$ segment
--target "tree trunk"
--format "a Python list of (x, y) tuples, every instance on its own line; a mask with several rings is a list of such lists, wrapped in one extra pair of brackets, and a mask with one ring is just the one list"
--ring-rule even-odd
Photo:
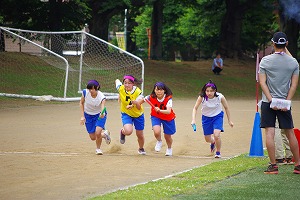
[(105, 13), (100, 13), (102, 14), (94, 14), (91, 21), (89, 25), (90, 33), (91, 34), (96, 36), (106, 41), (108, 41), (108, 33), (109, 21), (111, 17), (106, 15)]
[[(49, 3), (49, 27), (50, 31), (61, 31), (62, 29), (62, 17), (63, 19), (62, 12), (62, 0), (50, 0)], [(52, 51), (60, 55), (62, 55), (63, 49), (63, 45), (58, 38), (60, 35), (51, 34), (51, 51)]]
[(251, 9), (255, 9), (255, 5), (256, 7), (260, 1), (261, 0), (225, 0), (226, 8), (226, 13), (222, 21), (221, 25), (220, 46), (218, 50), (225, 57), (233, 58), (237, 59), (237, 58), (242, 56), (241, 43), (241, 32), (242, 28), (243, 18), (247, 10)]
[(62, 29), (62, 16), (63, 18), (62, 11), (62, 0), (49, 0), (49, 27), (50, 31), (61, 31)]
[(221, 26), (220, 44), (220, 48), (219, 50), (223, 57), (226, 57), (233, 58), (237, 59), (241, 51), (241, 44), (240, 37), (241, 35), (242, 21), (244, 14), (245, 10), (243, 5), (238, 1), (234, 0), (226, 0), (226, 13), (222, 21)]
[(127, 51), (129, 52), (133, 52), (137, 50), (137, 48), (136, 43), (132, 41), (131, 36), (132, 31), (133, 33), (133, 29), (136, 25), (137, 26), (139, 25), (130, 17), (129, 19), (128, 17), (127, 30)]
[(282, 32), (285, 32), (287, 36), (288, 42), (288, 49), (294, 58), (295, 57), (297, 60), (298, 45), (297, 40), (298, 42), (300, 28), (300, 24), (294, 19), (284, 19), (284, 17), (280, 17), (280, 23)]
[(5, 44), (4, 35), (4, 31), (0, 29), (0, 52), (4, 52), (5, 50)]
[(162, 0), (156, 0), (153, 4), (152, 23), (151, 33), (152, 37), (151, 46), (151, 59), (162, 59), (162, 35), (163, 14), (163, 9), (164, 1)]

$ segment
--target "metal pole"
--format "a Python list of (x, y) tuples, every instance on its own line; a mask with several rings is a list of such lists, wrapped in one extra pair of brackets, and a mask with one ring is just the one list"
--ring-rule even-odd
[(124, 49), (126, 52), (127, 48), (127, 9), (125, 9), (125, 13), (124, 26), (124, 45), (125, 49)]

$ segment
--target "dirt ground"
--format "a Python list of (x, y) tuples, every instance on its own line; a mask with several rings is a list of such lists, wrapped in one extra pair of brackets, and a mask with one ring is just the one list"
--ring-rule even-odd
[[(121, 127), (120, 110), (116, 100), (107, 101), (108, 118), (106, 127), (110, 130), (112, 138), (111, 144), (107, 146), (103, 140), (102, 149), (105, 155), (99, 156), (95, 155), (95, 143), (90, 140), (84, 126), (79, 125), (80, 114), (78, 102), (58, 104), (53, 104), (8, 108), (0, 108), (0, 133), (1, 137), (0, 146), (0, 199), (84, 199), (130, 186), (160, 178), (212, 162), (220, 160), (213, 158), (210, 154), (209, 145), (205, 143), (200, 123), (200, 112), (198, 112), (197, 132), (193, 132), (190, 124), (191, 120), (191, 112), (196, 99), (192, 100), (174, 100), (174, 110), (177, 116), (176, 120), (177, 132), (174, 136), (173, 157), (164, 156), (166, 145), (164, 140), (162, 151), (157, 154), (154, 150), (155, 140), (151, 128), (149, 113), (149, 106), (145, 104), (145, 112), (146, 126), (144, 131), (146, 156), (138, 155), (137, 150), (138, 146), (135, 134), (127, 137), (124, 145), (119, 144), (119, 132)], [(256, 109), (256, 100), (228, 100), (234, 128), (230, 128), (225, 117), (224, 125), (225, 131), (222, 135), (222, 160), (230, 157), (249, 152), (255, 113)], [(300, 127), (300, 101), (293, 102), (293, 112), (295, 127)]]

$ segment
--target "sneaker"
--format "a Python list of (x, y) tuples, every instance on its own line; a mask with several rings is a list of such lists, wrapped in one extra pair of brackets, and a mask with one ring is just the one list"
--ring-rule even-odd
[(167, 148), (165, 155), (166, 156), (172, 156), (172, 148)]
[(104, 132), (106, 144), (108, 144), (108, 146), (111, 142), (110, 132), (107, 130), (104, 131)]
[(96, 155), (103, 155), (103, 151), (102, 153), (101, 149), (96, 149)]
[(221, 156), (220, 152), (217, 151), (215, 155), (215, 158), (221, 158)]
[(120, 143), (123, 144), (125, 143), (125, 135), (123, 133), (124, 129), (122, 128), (120, 132)]
[(215, 142), (214, 142), (210, 144), (211, 153), (214, 153), (215, 149), (216, 149)]
[(138, 154), (142, 155), (146, 155), (146, 153), (144, 149), (145, 148), (141, 148), (138, 150)]
[(157, 141), (155, 147), (155, 151), (158, 152), (161, 150), (162, 145), (162, 141)]
[[(277, 164), (269, 164), (268, 168), (263, 172), (266, 174), (278, 174), (278, 168)], [(300, 174), (300, 171), (299, 172)]]
[(294, 169), (293, 173), (296, 174), (300, 174), (300, 165), (298, 165), (294, 167)]

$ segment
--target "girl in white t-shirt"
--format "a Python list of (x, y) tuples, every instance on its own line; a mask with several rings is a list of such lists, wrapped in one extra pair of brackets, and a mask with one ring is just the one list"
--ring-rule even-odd
[(85, 124), (87, 132), (89, 133), (90, 139), (96, 142), (96, 154), (101, 155), (103, 154), (100, 148), (102, 141), (103, 137), (109, 145), (111, 140), (110, 136), (110, 132), (107, 130), (105, 130), (106, 117), (107, 113), (105, 107), (105, 102), (106, 98), (103, 93), (99, 91), (101, 85), (95, 80), (89, 80), (86, 89), (84, 89), (81, 98), (80, 103), (81, 115), (80, 124), (83, 125)]
[(211, 80), (204, 85), (192, 111), (192, 120), (191, 124), (194, 125), (196, 120), (196, 115), (198, 107), (202, 102), (202, 124), (204, 136), (206, 142), (210, 143), (210, 147), (212, 154), (216, 150), (215, 158), (221, 158), (221, 152), (220, 154), (221, 144), (220, 132), (224, 132), (223, 125), (224, 112), (223, 111), (222, 106), (224, 107), (227, 117), (229, 125), (233, 128), (233, 123), (230, 119), (230, 114), (227, 102), (225, 98), (222, 94), (217, 92), (217, 87)]

